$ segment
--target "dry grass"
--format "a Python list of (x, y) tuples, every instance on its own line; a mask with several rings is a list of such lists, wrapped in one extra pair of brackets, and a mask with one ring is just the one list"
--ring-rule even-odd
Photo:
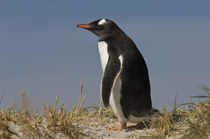
[(186, 138), (206, 138), (210, 137), (210, 89), (203, 85), (202, 87), (204, 91), (208, 94), (205, 96), (194, 96), (192, 97), (199, 98), (204, 98), (208, 99), (204, 102), (200, 102), (193, 105), (191, 105), (191, 109), (187, 111), (185, 117), (184, 122), (187, 127), (187, 128), (183, 137)]
[[(12, 108), (5, 110), (0, 110), (0, 137), (6, 138), (10, 138), (13, 136), (19, 137), (52, 138), (56, 138), (56, 137), (60, 138), (60, 136), (67, 137), (74, 139), (81, 138), (83, 137), (83, 133), (81, 133), (79, 127), (78, 129), (78, 124), (92, 125), (93, 126), (106, 125), (111, 118), (116, 119), (115, 115), (110, 108), (106, 109), (102, 107), (101, 103), (99, 107), (81, 108), (85, 100), (85, 96), (82, 95), (82, 91), (83, 87), (82, 81), (81, 80), (80, 94), (78, 102), (76, 108), (74, 105), (69, 111), (62, 105), (58, 106), (59, 97), (56, 97), (55, 105), (48, 105), (50, 106), (44, 105), (43, 107), (45, 112), (41, 115), (29, 113), (30, 106), (31, 104), (24, 91), (21, 91), (21, 105), (16, 104)], [(89, 123), (90, 119), (96, 121), (94, 125)], [(17, 132), (14, 128), (18, 129)]]
[[(64, 105), (58, 105), (59, 97), (56, 97), (55, 105), (43, 105), (44, 113), (40, 115), (28, 112), (30, 108), (26, 105), (30, 105), (30, 104), (24, 91), (23, 90), (21, 94), (22, 98), (22, 102), (18, 111), (14, 111), (14, 107), (9, 109), (5, 110), (0, 109), (0, 137), (4, 138), (19, 137), (25, 138), (29, 137), (40, 138), (58, 138), (62, 137), (75, 138), (75, 139), (84, 137), (84, 132), (83, 134), (79, 126), (84, 125), (99, 127), (97, 126), (107, 126), (110, 122), (117, 121), (117, 119), (113, 112), (110, 108), (106, 109), (102, 107), (102, 103), (97, 107), (82, 107), (86, 97), (82, 95), (83, 84), (81, 83), (80, 93), (78, 103), (69, 110), (64, 107)], [(183, 138), (208, 138), (210, 134), (210, 90), (206, 86), (202, 86), (202, 89), (208, 94), (204, 96), (192, 96), (192, 98), (203, 98), (207, 100), (201, 101), (195, 104), (191, 102), (191, 103), (184, 104), (179, 106), (175, 106), (173, 111), (168, 111), (163, 107), (163, 116), (153, 117), (149, 122), (151, 126), (149, 130), (152, 130), (152, 135), (148, 138), (157, 138), (161, 139), (178, 135)]]
[[(205, 91), (207, 95), (201, 96), (191, 96), (194, 98), (203, 98), (207, 99), (205, 101), (201, 101), (197, 103), (196, 104), (191, 102), (189, 103), (183, 104), (176, 107), (175, 107), (173, 111), (169, 112), (164, 108), (163, 107), (163, 111), (164, 115), (160, 117), (156, 117), (152, 118), (150, 122), (151, 124), (151, 128), (155, 128), (156, 129), (151, 137), (152, 138), (157, 138), (164, 139), (164, 138), (176, 135), (180, 135), (181, 134), (183, 139), (190, 139), (190, 138), (194, 139), (199, 138), (206, 139), (210, 137), (210, 89), (203, 85), (200, 87)], [(185, 106), (185, 108), (181, 107)]]
[[(44, 105), (44, 114), (42, 115), (35, 114), (29, 113), (29, 104), (30, 104), (26, 96), (24, 91), (21, 91), (21, 105), (20, 109), (16, 104), (14, 107), (7, 110), (0, 110), (0, 137), (7, 138), (11, 138), (12, 136), (21, 137), (25, 136), (23, 137), (48, 138), (55, 138), (57, 133), (59, 135), (60, 133), (67, 137), (72, 138), (79, 138), (83, 134), (81, 133), (80, 133), (78, 128), (73, 123), (77, 122), (78, 114), (84, 101), (85, 97), (84, 96), (82, 99), (82, 92), (81, 91), (80, 96), (77, 108), (72, 107), (72, 108), (68, 113), (64, 105), (57, 106), (59, 98), (60, 97), (56, 97), (56, 101), (54, 106), (49, 105), (49, 106)], [(18, 129), (18, 131), (14, 131), (13, 127), (17, 129)], [(17, 112), (13, 112), (15, 108)], [(81, 85), (81, 90), (82, 88), (82, 83)]]

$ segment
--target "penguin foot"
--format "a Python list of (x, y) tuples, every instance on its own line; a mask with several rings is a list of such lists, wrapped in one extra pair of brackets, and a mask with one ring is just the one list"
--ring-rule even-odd
[(126, 128), (126, 123), (120, 122), (120, 126), (114, 127), (107, 127), (108, 130), (116, 130), (114, 131), (118, 130), (121, 130)]
[(137, 123), (136, 125), (132, 125), (126, 127), (128, 128), (131, 128), (142, 129), (146, 128), (145, 124), (142, 122)]
[(107, 127), (108, 130), (116, 130), (114, 131), (118, 130), (120, 130), (124, 129), (119, 126), (115, 127)]

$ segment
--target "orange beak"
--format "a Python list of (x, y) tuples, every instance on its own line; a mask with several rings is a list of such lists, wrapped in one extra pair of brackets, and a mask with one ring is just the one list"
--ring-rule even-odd
[(77, 25), (78, 28), (82, 28), (86, 29), (91, 28), (91, 26), (86, 24), (81, 24)]

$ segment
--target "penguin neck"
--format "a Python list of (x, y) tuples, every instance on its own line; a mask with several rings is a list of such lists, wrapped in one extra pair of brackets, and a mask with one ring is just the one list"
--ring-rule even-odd
[(104, 34), (99, 35), (98, 38), (99, 42), (102, 41), (106, 40), (110, 38), (114, 38), (114, 36), (117, 36), (115, 35), (122, 33), (118, 30), (117, 30)]
[(98, 36), (98, 40), (99, 42), (107, 40), (111, 38), (113, 39), (113, 38), (117, 39), (128, 38), (128, 36), (120, 29), (113, 31), (110, 33), (104, 34), (100, 34), (102, 35)]

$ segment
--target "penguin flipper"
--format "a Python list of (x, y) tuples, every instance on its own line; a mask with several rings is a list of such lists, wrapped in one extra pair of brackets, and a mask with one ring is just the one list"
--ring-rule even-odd
[(103, 74), (101, 88), (102, 99), (105, 106), (106, 107), (110, 106), (109, 105), (109, 99), (111, 92), (116, 80), (119, 75), (118, 73), (120, 72), (120, 60), (117, 58), (113, 58), (109, 57), (107, 65)]

